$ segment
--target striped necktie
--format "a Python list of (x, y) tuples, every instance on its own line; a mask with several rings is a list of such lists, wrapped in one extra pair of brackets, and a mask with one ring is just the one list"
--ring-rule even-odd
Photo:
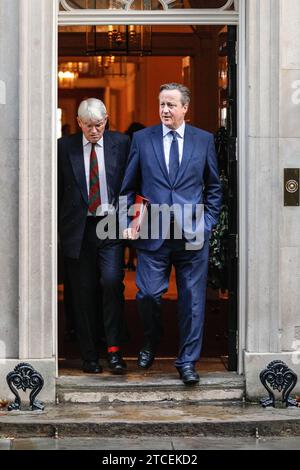
[(89, 212), (95, 216), (97, 209), (101, 204), (100, 193), (99, 172), (97, 156), (95, 148), (96, 144), (92, 144), (91, 152), (90, 157), (90, 171), (89, 194), (89, 207), (88, 205)]

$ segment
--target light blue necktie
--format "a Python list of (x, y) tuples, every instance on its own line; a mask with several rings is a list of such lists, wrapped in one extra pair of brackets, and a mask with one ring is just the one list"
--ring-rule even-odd
[(176, 131), (171, 131), (168, 133), (172, 135), (172, 141), (170, 149), (169, 164), (169, 175), (170, 181), (172, 185), (174, 184), (176, 179), (179, 167), (179, 148), (178, 144), (177, 135), (178, 135)]

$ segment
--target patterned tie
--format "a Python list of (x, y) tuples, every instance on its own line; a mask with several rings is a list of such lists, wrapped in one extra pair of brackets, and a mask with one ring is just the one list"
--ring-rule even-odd
[(171, 131), (168, 133), (172, 135), (172, 141), (170, 149), (169, 166), (169, 175), (171, 183), (172, 185), (175, 182), (179, 167), (179, 150), (177, 136), (177, 132), (175, 131)]
[(89, 194), (89, 207), (88, 205), (89, 212), (95, 216), (97, 209), (101, 203), (100, 194), (99, 173), (97, 157), (95, 146), (97, 144), (92, 144), (91, 152), (90, 157), (90, 171)]

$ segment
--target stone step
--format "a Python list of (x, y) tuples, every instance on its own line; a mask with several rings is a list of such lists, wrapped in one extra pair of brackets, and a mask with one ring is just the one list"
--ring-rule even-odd
[(109, 374), (77, 376), (60, 376), (57, 380), (57, 403), (151, 403), (175, 402), (190, 403), (236, 401), (242, 401), (244, 396), (244, 378), (235, 373), (227, 372), (201, 373), (199, 385), (190, 387), (185, 385), (178, 379), (178, 375), (174, 374), (164, 374), (148, 375), (147, 373), (137, 375), (133, 374), (122, 376), (113, 376)]
[(140, 404), (73, 404), (47, 405), (44, 411), (18, 411), (8, 412), (3, 410), (0, 414), (0, 434), (3, 439), (22, 437), (93, 437), (104, 438), (126, 437), (134, 439), (149, 436), (214, 436), (252, 436), (257, 438), (265, 436), (300, 435), (300, 408), (282, 409), (264, 409), (258, 406), (249, 405), (185, 404), (180, 403)]

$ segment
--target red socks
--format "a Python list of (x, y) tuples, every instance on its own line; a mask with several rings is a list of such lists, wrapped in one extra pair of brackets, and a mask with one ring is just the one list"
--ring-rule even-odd
[(119, 351), (120, 349), (119, 347), (115, 346), (110, 346), (110, 348), (109, 346), (107, 350), (108, 352), (109, 353), (114, 353)]

